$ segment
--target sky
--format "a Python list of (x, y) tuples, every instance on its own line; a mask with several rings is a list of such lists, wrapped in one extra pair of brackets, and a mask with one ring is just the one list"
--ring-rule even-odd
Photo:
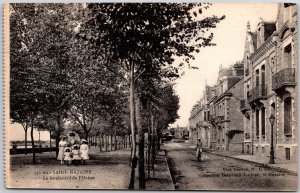
[[(208, 85), (214, 85), (216, 82), (218, 71), (220, 66), (226, 67), (233, 64), (237, 61), (241, 61), (243, 58), (244, 45), (246, 36), (246, 29), (247, 23), (249, 20), (252, 31), (256, 30), (256, 27), (260, 18), (266, 21), (275, 21), (276, 19), (278, 4), (274, 3), (215, 3), (207, 10), (202, 13), (209, 16), (213, 14), (218, 16), (225, 15), (226, 19), (217, 24), (217, 28), (210, 31), (214, 33), (214, 38), (213, 42), (217, 44), (216, 46), (203, 48), (199, 53), (195, 55), (195, 60), (191, 62), (192, 66), (197, 66), (199, 70), (186, 69), (184, 76), (177, 80), (175, 87), (175, 89), (180, 98), (180, 108), (178, 113), (180, 117), (172, 126), (187, 126), (191, 110), (194, 104), (201, 98), (206, 81)], [(15, 140), (24, 140), (24, 131), (21, 125), (17, 124), (12, 124), (9, 129), (14, 132), (9, 132), (9, 138)], [(40, 133), (42, 140), (49, 140), (49, 132), (44, 131)], [(38, 140), (38, 132), (34, 130), (34, 138)], [(28, 131), (28, 139), (30, 139), (30, 131)]]
[(258, 23), (261, 17), (265, 21), (275, 21), (277, 16), (278, 3), (215, 3), (207, 11), (202, 13), (209, 15), (213, 14), (217, 16), (225, 15), (227, 17), (219, 23), (215, 29), (211, 30), (214, 34), (214, 38), (213, 42), (217, 44), (216, 46), (203, 48), (195, 57), (197, 58), (190, 63), (200, 69), (197, 70), (186, 69), (184, 76), (177, 80), (175, 87), (175, 89), (180, 98), (180, 107), (178, 114), (180, 117), (171, 127), (177, 126), (178, 125), (182, 127), (188, 126), (188, 121), (193, 105), (201, 98), (206, 83), (211, 86), (216, 84), (218, 73), (220, 66), (227, 67), (243, 59), (243, 55), (246, 36), (247, 22), (250, 22), (251, 31), (255, 31)]

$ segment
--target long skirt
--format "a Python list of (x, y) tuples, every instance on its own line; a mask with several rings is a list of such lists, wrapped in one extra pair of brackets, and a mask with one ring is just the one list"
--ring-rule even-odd
[(81, 158), (84, 160), (88, 160), (89, 158), (88, 151), (82, 151), (81, 154)]
[(62, 147), (59, 147), (59, 152), (57, 158), (57, 160), (64, 160), (64, 149), (66, 148)]

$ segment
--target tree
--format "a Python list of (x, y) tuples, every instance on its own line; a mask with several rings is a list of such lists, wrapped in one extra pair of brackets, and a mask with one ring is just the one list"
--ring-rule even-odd
[[(202, 9), (208, 9), (208, 4), (173, 4), (159, 3), (140, 4), (136, 3), (132, 4), (89, 4), (89, 19), (83, 23), (80, 32), (80, 36), (90, 40), (90, 44), (95, 44), (99, 46), (99, 50), (115, 62), (106, 64), (109, 65), (116, 64), (125, 72), (128, 80), (130, 95), (130, 107), (132, 138), (133, 151), (132, 156), (132, 173), (129, 188), (134, 189), (134, 176), (136, 164), (135, 134), (136, 130), (135, 115), (135, 101), (136, 83), (142, 74), (146, 72), (170, 78), (178, 77), (178, 67), (170, 66), (174, 61), (174, 56), (184, 57), (184, 61), (189, 65), (189, 60), (193, 58), (192, 52), (199, 52), (199, 48), (214, 45), (211, 41), (213, 37), (212, 33), (208, 34), (207, 29), (216, 27), (216, 23), (225, 18), (213, 16), (200, 19), (196, 16), (202, 13)], [(144, 182), (140, 182), (140, 189), (144, 189)]]
[[(56, 138), (56, 145), (58, 148), (58, 140), (60, 133), (63, 128), (63, 120), (65, 116), (66, 109), (70, 106), (68, 102), (75, 90), (68, 81), (69, 71), (72, 70), (73, 65), (70, 55), (70, 51), (74, 44), (72, 40), (72, 36), (74, 29), (79, 21), (78, 16), (74, 14), (78, 8), (77, 4), (11, 4), (11, 29), (13, 33), (11, 35), (11, 54), (12, 58), (11, 65), (12, 78), (11, 90), (16, 92), (11, 92), (11, 98), (13, 102), (20, 103), (14, 97), (27, 98), (21, 95), (27, 95), (31, 97), (36, 95), (36, 99), (39, 103), (41, 112), (54, 116), (57, 123), (55, 134)], [(17, 84), (25, 79), (30, 79), (31, 82), (27, 84), (27, 88), (20, 90)], [(25, 112), (29, 113), (25, 107), (20, 106)], [(16, 91), (20, 94), (17, 97)], [(28, 102), (27, 105), (33, 105)]]

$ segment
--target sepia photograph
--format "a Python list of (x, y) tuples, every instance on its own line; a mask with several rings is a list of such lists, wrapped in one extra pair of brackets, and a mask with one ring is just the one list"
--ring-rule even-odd
[(160, 3), (8, 3), (3, 5), (4, 101), (4, 143), (5, 187), (11, 189), (93, 189), (105, 190), (240, 191), (298, 191), (297, 70), (298, 61), (297, 4), (293, 3)]

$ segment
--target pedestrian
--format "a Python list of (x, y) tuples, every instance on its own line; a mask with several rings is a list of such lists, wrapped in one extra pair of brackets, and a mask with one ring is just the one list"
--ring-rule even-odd
[(64, 161), (67, 165), (68, 166), (71, 164), (72, 160), (72, 156), (71, 149), (68, 147), (65, 148), (64, 157)]
[(197, 145), (196, 149), (197, 147), (196, 155), (198, 160), (201, 161), (202, 147), (202, 143), (200, 138), (199, 137), (197, 141)]
[(13, 142), (12, 150), (12, 154), (16, 154), (17, 152), (17, 146), (16, 142)]
[(60, 137), (59, 148), (59, 152), (57, 157), (58, 158), (56, 159), (61, 161), (61, 164), (63, 164), (64, 156), (65, 149), (67, 146), (66, 136), (61, 135)]
[(83, 164), (86, 164), (86, 160), (90, 159), (89, 158), (88, 151), (89, 153), (89, 148), (87, 140), (83, 139), (81, 143), (82, 143), (80, 146), (81, 159), (82, 159)]
[(76, 141), (72, 148), (72, 157), (73, 155), (72, 161), (75, 165), (75, 166), (79, 165), (77, 164), (80, 163), (81, 159), (80, 154), (79, 145)]

